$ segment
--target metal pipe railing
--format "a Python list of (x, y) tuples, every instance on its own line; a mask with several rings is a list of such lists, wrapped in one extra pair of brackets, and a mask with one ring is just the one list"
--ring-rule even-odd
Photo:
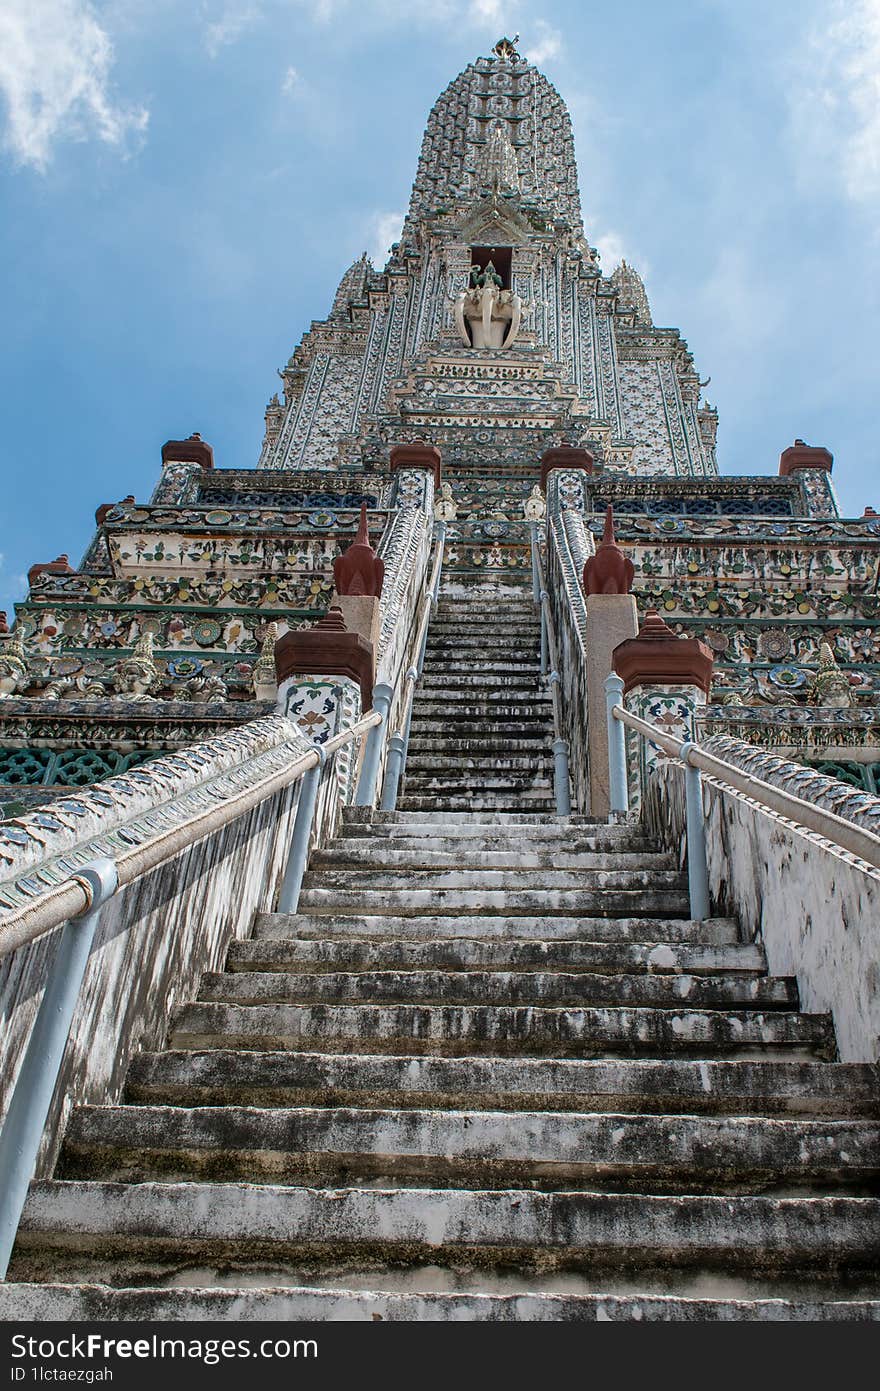
[(447, 524), (442, 520), (437, 523), (437, 536), (432, 571), (422, 605), (414, 648), (417, 654), (415, 664), (409, 667), (405, 674), (405, 686), (397, 726), (389, 739), (389, 748), (380, 806), (382, 811), (393, 811), (396, 806), (400, 782), (405, 772), (408, 753), (413, 704), (416, 686), (422, 675), (430, 620), (437, 603), (442, 572)]
[(692, 917), (699, 922), (710, 914), (710, 904), (702, 783), (702, 773), (707, 774), (722, 793), (735, 792), (745, 796), (761, 808), (819, 835), (838, 848), (858, 857), (872, 868), (880, 870), (880, 838), (871, 831), (758, 778), (713, 755), (694, 742), (678, 740), (622, 707), (624, 681), (612, 674), (605, 682), (608, 711), (609, 761), (612, 816), (627, 813), (629, 806), (624, 728), (630, 729), (681, 765), (685, 771), (688, 868)]
[(549, 595), (545, 585), (543, 566), (540, 551), (537, 523), (533, 521), (530, 528), (533, 593), (534, 602), (541, 612), (541, 675), (547, 678), (552, 701), (554, 737), (552, 743), (554, 759), (554, 790), (557, 816), (568, 816), (571, 812), (569, 757), (569, 745), (563, 734), (562, 704), (560, 690), (561, 678), (558, 661), (558, 648)]
[(104, 857), (87, 864), (63, 884), (6, 917), (0, 929), (0, 955), (15, 950), (64, 924), (56, 956), (33, 1024), (0, 1137), (0, 1281), (5, 1277), (63, 1058), (82, 983), (103, 906), (120, 889), (235, 820), (298, 779), (303, 779), (281, 890), (280, 911), (295, 911), (306, 864), (321, 769), (338, 749), (381, 724), (380, 712), (372, 711), (349, 728), (296, 758), (285, 768), (236, 793), (187, 822), (113, 858)]

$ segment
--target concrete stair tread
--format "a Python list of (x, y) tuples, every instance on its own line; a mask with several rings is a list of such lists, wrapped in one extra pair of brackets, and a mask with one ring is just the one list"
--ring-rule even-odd
[(549, 895), (555, 890), (641, 889), (650, 892), (664, 889), (685, 887), (686, 881), (680, 870), (669, 868), (632, 868), (608, 869), (588, 865), (581, 872), (565, 867), (455, 867), (446, 862), (417, 866), (417, 874), (407, 862), (394, 861), (373, 867), (344, 863), (329, 865), (322, 864), (307, 871), (303, 882), (304, 888), (343, 889), (361, 885), (379, 888), (400, 888), (417, 893), (423, 885), (429, 890), (484, 888), (488, 891), (510, 889), (520, 891), (532, 884), (540, 884), (540, 891)]
[(507, 971), (415, 969), (370, 969), (297, 973), (281, 970), (204, 973), (197, 1000), (254, 1005), (282, 1003), (391, 1003), (532, 1004), (555, 1007), (579, 1003), (646, 1006), (656, 1008), (797, 1009), (797, 989), (793, 980), (763, 976), (752, 977), (684, 974), (565, 972), (561, 970), (518, 972)]
[(255, 940), (298, 938), (307, 940), (354, 936), (374, 940), (434, 941), (466, 938), (472, 940), (596, 942), (678, 943), (719, 945), (738, 942), (738, 929), (735, 920), (719, 918), (696, 923), (684, 916), (678, 918), (653, 916), (622, 918), (571, 916), (523, 915), (515, 917), (426, 915), (405, 918), (395, 914), (337, 914), (330, 916), (295, 914), (257, 914), (254, 932)]
[(374, 1274), (370, 1288), (348, 1288), (343, 1285), (253, 1285), (230, 1289), (217, 1286), (149, 1289), (98, 1284), (7, 1284), (0, 1292), (0, 1317), (9, 1321), (110, 1322), (147, 1320), (152, 1322), (265, 1321), (304, 1322), (332, 1321), (601, 1322), (627, 1321), (722, 1322), (859, 1322), (880, 1320), (880, 1300), (838, 1298), (815, 1289), (799, 1300), (778, 1298), (706, 1299), (647, 1294), (566, 1294), (522, 1288), (529, 1282), (521, 1278), (518, 1292), (505, 1294), (453, 1291), (398, 1292), (378, 1288), (389, 1281)]
[(830, 1257), (857, 1270), (871, 1267), (880, 1237), (880, 1201), (844, 1195), (799, 1198), (744, 1195), (736, 1201), (736, 1221), (728, 1197), (572, 1192), (535, 1193), (516, 1189), (477, 1191), (422, 1188), (313, 1188), (268, 1184), (48, 1181), (33, 1185), (23, 1217), (18, 1266), (26, 1265), (36, 1237), (58, 1263), (75, 1237), (74, 1261), (86, 1246), (112, 1248), (135, 1238), (150, 1252), (235, 1250), (240, 1263), (272, 1248), (293, 1258), (359, 1248), (388, 1254), (406, 1249), (476, 1264), (496, 1253), (518, 1251), (527, 1264), (530, 1251), (538, 1245), (548, 1268), (564, 1268), (574, 1258), (580, 1267), (668, 1263), (682, 1267), (721, 1263), (762, 1270), (803, 1269)]
[(142, 1182), (171, 1173), (182, 1179), (189, 1177), (333, 1181), (334, 1176), (428, 1181), (490, 1189), (538, 1181), (550, 1185), (664, 1185), (664, 1191), (693, 1191), (693, 1186), (719, 1185), (723, 1191), (757, 1191), (781, 1184), (866, 1185), (873, 1190), (880, 1178), (880, 1122), (870, 1119), (621, 1112), (456, 1110), (347, 1107), (160, 1106), (159, 1105), (76, 1106), (68, 1123), (60, 1163), (61, 1178), (94, 1177)]
[(179, 1007), (172, 1021), (169, 1043), (174, 1048), (231, 1047), (269, 1049), (306, 1046), (331, 1051), (350, 1050), (353, 1042), (363, 1052), (400, 1052), (402, 1046), (415, 1053), (534, 1053), (588, 1057), (607, 1053), (649, 1056), (667, 1052), (712, 1055), (792, 1047), (828, 1057), (834, 1045), (829, 1017), (782, 1011), (654, 1008), (647, 1006), (547, 1006), (448, 1004), (304, 1004), (286, 1003), (247, 1005), (196, 1001)]
[(667, 1112), (721, 1112), (737, 1114), (835, 1115), (849, 1119), (857, 1115), (880, 1117), (880, 1095), (872, 1065), (770, 1059), (725, 1061), (678, 1058), (660, 1060), (469, 1057), (241, 1051), (219, 1048), (141, 1053), (132, 1062), (126, 1089), (126, 1101), (177, 1106), (219, 1105), (229, 1101), (250, 1105), (362, 1105), (421, 1107), (478, 1105), (481, 1109)]
[(443, 970), (578, 971), (605, 974), (646, 972), (664, 975), (682, 972), (710, 976), (725, 973), (752, 978), (767, 971), (764, 950), (756, 943), (716, 946), (693, 943), (679, 944), (533, 940), (529, 941), (463, 938), (417, 941), (349, 937), (319, 940), (290, 937), (286, 940), (260, 938), (231, 943), (225, 969), (232, 972), (295, 970), (307, 971), (439, 969)]
[(404, 889), (390, 885), (383, 888), (367, 880), (349, 888), (304, 886), (298, 905), (304, 913), (331, 915), (383, 911), (396, 915), (481, 914), (486, 917), (502, 914), (507, 916), (543, 914), (548, 917), (558, 915), (569, 917), (575, 914), (610, 917), (643, 915), (654, 917), (689, 913), (687, 892), (672, 888), (665, 891), (640, 887), (607, 887), (590, 890), (555, 888), (551, 891), (537, 889), (518, 891), (509, 887), (458, 889), (441, 885), (430, 888)]

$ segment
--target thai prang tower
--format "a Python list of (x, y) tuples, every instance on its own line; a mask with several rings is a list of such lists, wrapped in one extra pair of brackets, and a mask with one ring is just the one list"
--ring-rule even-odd
[(880, 1102), (878, 634), (878, 516), (839, 517), (828, 449), (798, 440), (781, 452), (778, 477), (718, 474), (715, 416), (679, 331), (655, 326), (641, 278), (625, 264), (604, 275), (582, 220), (569, 117), (553, 86), (504, 39), (452, 82), (431, 111), (403, 235), (383, 269), (359, 259), (282, 370), (283, 396), (270, 400), (259, 467), (223, 468), (199, 435), (167, 442), (153, 499), (103, 503), (85, 560), (34, 565), (13, 632), (0, 635), (0, 887), (0, 1319), (33, 1320), (878, 1320)]

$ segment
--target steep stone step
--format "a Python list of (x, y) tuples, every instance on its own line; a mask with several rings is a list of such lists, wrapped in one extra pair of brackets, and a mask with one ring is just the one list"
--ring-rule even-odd
[[(835, 1322), (858, 1323), (880, 1319), (880, 1301), (834, 1298), (834, 1291), (813, 1289), (800, 1298), (702, 1299), (664, 1295), (572, 1294), (530, 1292), (522, 1288), (526, 1278), (514, 1294), (433, 1291), (419, 1293), (309, 1286), (224, 1288), (218, 1287), (113, 1288), (103, 1284), (15, 1284), (0, 1290), (0, 1318), (17, 1322), (213, 1321), (218, 1320), (305, 1322), (341, 1321), (564, 1322)], [(424, 1284), (416, 1267), (412, 1276)]]
[(219, 1048), (213, 1050), (142, 1053), (134, 1058), (126, 1084), (126, 1101), (179, 1106), (217, 1106), (229, 1103), (245, 1106), (356, 1106), (520, 1110), (816, 1115), (880, 1117), (880, 1099), (872, 1066), (783, 1060), (699, 1061), (690, 1060), (494, 1058), (238, 1051)]
[(303, 889), (298, 905), (304, 914), (334, 918), (338, 913), (360, 915), (369, 911), (401, 917), (434, 917), (438, 914), (491, 915), (506, 918), (543, 914), (545, 919), (557, 914), (566, 919), (577, 913), (586, 917), (627, 918), (644, 914), (647, 918), (685, 916), (690, 909), (687, 892), (610, 889), (603, 893), (590, 893), (586, 890), (556, 889), (551, 894), (540, 889), (516, 894), (510, 890), (400, 889), (396, 892), (378, 893), (366, 886), (356, 889)]
[(424, 776), (441, 778), (447, 776), (459, 781), (469, 772), (479, 773), (482, 782), (493, 784), (507, 774), (511, 773), (527, 777), (533, 773), (542, 772), (552, 765), (552, 752), (546, 741), (526, 754), (494, 754), (490, 751), (483, 753), (447, 753), (441, 752), (424, 754), (418, 751), (411, 751), (406, 768), (406, 776), (413, 779)]
[[(400, 1260), (474, 1267), (511, 1264), (519, 1271), (575, 1270), (736, 1269), (753, 1277), (834, 1269), (870, 1273), (880, 1235), (880, 1204), (875, 1199), (841, 1196), (806, 1199), (745, 1196), (737, 1201), (735, 1217), (728, 1198), (705, 1196), (651, 1196), (573, 1192), (531, 1193), (516, 1189), (482, 1192), (419, 1189), (319, 1189), (273, 1185), (148, 1183), (134, 1186), (109, 1182), (48, 1182), (35, 1185), (25, 1211), (13, 1278), (27, 1279), (40, 1270), (56, 1281), (60, 1270), (89, 1270), (88, 1255), (111, 1259), (117, 1280), (135, 1269), (139, 1249), (152, 1266), (204, 1259), (209, 1266), (232, 1259), (239, 1266), (330, 1260)], [(822, 1285), (813, 1288), (813, 1302), (822, 1295)]]
[(716, 975), (722, 973), (751, 976), (766, 972), (766, 960), (762, 946), (756, 943), (731, 945), (624, 943), (619, 942), (482, 940), (466, 938), (416, 942), (390, 939), (276, 940), (264, 938), (231, 943), (227, 957), (226, 971), (282, 971), (305, 972), (393, 969), (404, 970), (440, 969), (444, 970), (581, 971), (602, 974), (635, 973)]
[(395, 841), (371, 841), (365, 846), (363, 839), (334, 840), (332, 848), (312, 855), (310, 863), (313, 869), (325, 867), (424, 869), (429, 871), (438, 869), (484, 871), (518, 870), (524, 872), (537, 869), (580, 872), (586, 875), (598, 870), (610, 871), (643, 870), (674, 870), (674, 857), (667, 852), (649, 851), (580, 850), (570, 853), (553, 848), (528, 851), (516, 848), (453, 848), (442, 850), (408, 845), (404, 848)]
[(551, 731), (544, 728), (528, 728), (505, 734), (487, 734), (476, 725), (473, 732), (442, 735), (439, 731), (436, 735), (420, 732), (409, 739), (409, 759), (418, 758), (424, 760), (441, 754), (448, 757), (461, 755), (486, 757), (490, 758), (523, 755), (531, 759), (542, 756), (550, 746)]
[(659, 1007), (797, 1009), (798, 999), (795, 981), (786, 978), (647, 973), (602, 975), (594, 972), (534, 971), (520, 973), (507, 971), (365, 970), (360, 971), (295, 973), (276, 970), (205, 973), (199, 991), (198, 1000), (259, 1005), (277, 1003), (354, 1003), (538, 1005), (556, 1007), (582, 1003)]
[(517, 852), (523, 857), (605, 854), (658, 854), (655, 842), (628, 827), (566, 827), (555, 821), (536, 826), (533, 833), (523, 834), (519, 828), (476, 824), (451, 827), (448, 836), (439, 828), (424, 824), (347, 823), (341, 836), (332, 842), (332, 847), (362, 855), (381, 854), (396, 851), (427, 853), (433, 855), (463, 855)]
[(641, 868), (609, 869), (594, 867), (589, 869), (545, 867), (539, 871), (528, 867), (471, 869), (441, 861), (437, 864), (421, 866), (417, 873), (406, 863), (391, 861), (376, 865), (323, 867), (307, 871), (303, 880), (304, 889), (351, 891), (355, 889), (380, 891), (401, 890), (409, 894), (478, 890), (487, 894), (510, 890), (519, 895), (531, 891), (551, 898), (563, 891), (598, 893), (604, 890), (643, 891), (650, 894), (683, 888), (686, 881), (678, 869)]
[(804, 1049), (806, 1055), (833, 1056), (833, 1034), (828, 1017), (778, 1011), (717, 1011), (693, 1009), (548, 1007), (489, 1005), (241, 1005), (201, 1002), (180, 1006), (172, 1021), (169, 1043), (172, 1048), (237, 1047), (270, 1050), (307, 1047), (330, 1051), (396, 1052), (437, 1053), (444, 1055), (532, 1053), (590, 1057), (606, 1053), (629, 1055), (698, 1054), (708, 1056), (780, 1048)]
[(718, 918), (696, 923), (685, 917), (616, 917), (523, 915), (510, 917), (502, 913), (495, 916), (468, 915), (448, 916), (426, 914), (404, 917), (397, 913), (312, 915), (301, 911), (297, 915), (259, 914), (255, 917), (254, 940), (362, 938), (383, 941), (434, 941), (459, 940), (518, 942), (579, 942), (619, 944), (696, 943), (717, 946), (738, 943), (738, 928), (735, 920)]
[(449, 811), (484, 810), (514, 811), (525, 805), (551, 817), (555, 812), (555, 804), (549, 795), (524, 795), (515, 790), (507, 795), (500, 793), (477, 796), (470, 792), (463, 791), (455, 795), (441, 794), (424, 795), (405, 793), (398, 803), (411, 811), (436, 811), (439, 807)]
[(844, 1185), (872, 1185), (880, 1175), (880, 1125), (870, 1120), (794, 1119), (617, 1113), (387, 1110), (340, 1108), (153, 1107), (131, 1105), (75, 1108), (66, 1131), (59, 1171), (64, 1178), (90, 1177), (143, 1182), (158, 1176), (269, 1179), (303, 1182), (382, 1178), (393, 1183), (416, 1179), (492, 1187), (527, 1184), (537, 1180), (557, 1186), (662, 1184), (669, 1191), (718, 1185), (731, 1192), (804, 1182)]
[(450, 888), (381, 890), (370, 883), (351, 889), (308, 887), (301, 892), (299, 907), (306, 914), (335, 917), (339, 913), (360, 915), (368, 910), (396, 916), (429, 916), (463, 913), (512, 917), (520, 914), (570, 917), (575, 914), (612, 917), (686, 915), (690, 909), (687, 893), (678, 890), (612, 889), (601, 891), (562, 889), (515, 892), (510, 889), (457, 890)]

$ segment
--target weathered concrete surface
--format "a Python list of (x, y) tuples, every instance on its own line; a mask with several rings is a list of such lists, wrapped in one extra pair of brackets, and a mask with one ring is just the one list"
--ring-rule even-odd
[[(714, 901), (739, 917), (745, 940), (758, 939), (764, 944), (771, 973), (797, 977), (803, 1009), (832, 1013), (840, 1058), (845, 1061), (877, 1061), (880, 1057), (880, 873), (814, 834), (798, 828), (731, 791), (723, 791), (706, 779), (705, 798), (710, 886)], [(652, 775), (644, 814), (647, 827), (673, 848), (681, 846), (684, 811), (683, 779), (669, 765)]]
[(575, 1185), (612, 1183), (629, 1187), (649, 1183), (689, 1191), (719, 1184), (730, 1191), (819, 1180), (840, 1185), (874, 1181), (880, 1174), (880, 1127), (876, 1121), (607, 1113), (390, 1110), (334, 1108), (157, 1107), (128, 1105), (78, 1108), (71, 1118), (63, 1146), (61, 1174), (65, 1177), (106, 1177), (142, 1182), (159, 1173), (183, 1177), (238, 1177), (256, 1182), (271, 1176), (299, 1182), (332, 1181), (341, 1174), (392, 1180), (423, 1179), (490, 1186), (545, 1181)]
[(499, 1294), (433, 1292), (421, 1294), (338, 1288), (283, 1287), (252, 1289), (192, 1288), (178, 1289), (113, 1289), (104, 1285), (21, 1285), (0, 1290), (0, 1317), (10, 1321), (209, 1321), (381, 1321), (516, 1322), (668, 1322), (795, 1322), (880, 1320), (880, 1301), (836, 1300), (819, 1304), (808, 1299), (691, 1299), (668, 1296), (533, 1293)]
[(405, 1005), (306, 1005), (286, 1004), (241, 1006), (216, 1003), (195, 1003), (181, 1006), (173, 1021), (170, 1038), (173, 1047), (203, 1048), (222, 1042), (229, 1046), (266, 1049), (303, 1047), (303, 1043), (335, 1051), (347, 1051), (354, 1045), (364, 1052), (398, 1052), (403, 1046), (415, 1053), (476, 1054), (495, 1052), (503, 1054), (554, 1053), (558, 1056), (589, 1056), (610, 1051), (623, 1054), (680, 1053), (700, 1054), (794, 1046), (825, 1057), (834, 1046), (829, 1022), (825, 1017), (782, 1012), (688, 1010), (639, 1008), (544, 1008), (531, 1006)]
[(600, 974), (683, 973), (710, 975), (721, 971), (738, 974), (765, 973), (766, 961), (760, 944), (707, 945), (702, 943), (633, 943), (625, 942), (484, 940), (464, 937), (438, 941), (362, 940), (259, 939), (232, 943), (227, 958), (227, 972), (307, 971), (311, 972), (439, 969), (449, 971), (546, 971), (550, 965), (562, 972), (580, 971)]
[(139, 1054), (132, 1062), (124, 1095), (129, 1102), (179, 1106), (223, 1105), (452, 1107), (456, 1108), (662, 1112), (854, 1116), (880, 1116), (876, 1070), (870, 1065), (832, 1064), (770, 1058), (731, 1060), (654, 1059), (462, 1058), (240, 1051), (220, 1047), (205, 1051), (169, 1051)]
[(290, 973), (285, 971), (209, 972), (202, 977), (199, 1000), (259, 1005), (284, 1002), (455, 1003), (531, 1004), (556, 1007), (585, 1003), (680, 1008), (686, 1005), (699, 1008), (747, 1007), (797, 1009), (797, 993), (792, 981), (783, 978), (657, 973), (616, 973), (605, 975), (593, 972), (536, 971), (524, 972), (469, 970), (465, 971), (362, 969), (358, 970)]
[(732, 918), (716, 918), (696, 924), (685, 918), (635, 917), (557, 916), (507, 915), (503, 913), (484, 917), (465, 911), (459, 916), (400, 916), (394, 913), (338, 913), (331, 916), (302, 911), (293, 922), (288, 915), (258, 914), (255, 924), (255, 939), (283, 940), (293, 936), (305, 940), (344, 938), (385, 939), (421, 941), (450, 939), (565, 942), (682, 943), (698, 940), (705, 944), (720, 945), (738, 942), (738, 926)]
[(59, 1264), (75, 1264), (80, 1252), (129, 1250), (229, 1254), (241, 1265), (269, 1256), (343, 1253), (354, 1248), (447, 1260), (461, 1254), (469, 1265), (515, 1253), (524, 1264), (539, 1250), (546, 1268), (600, 1264), (603, 1260), (631, 1266), (647, 1258), (682, 1265), (701, 1263), (776, 1271), (841, 1260), (854, 1269), (873, 1265), (880, 1240), (880, 1200), (859, 1197), (783, 1198), (744, 1195), (736, 1200), (737, 1220), (731, 1222), (731, 1199), (726, 1197), (567, 1192), (535, 1193), (521, 1190), (465, 1191), (442, 1189), (316, 1189), (230, 1183), (126, 1185), (109, 1181), (35, 1184), (25, 1209), (15, 1274), (24, 1277), (38, 1247)]

